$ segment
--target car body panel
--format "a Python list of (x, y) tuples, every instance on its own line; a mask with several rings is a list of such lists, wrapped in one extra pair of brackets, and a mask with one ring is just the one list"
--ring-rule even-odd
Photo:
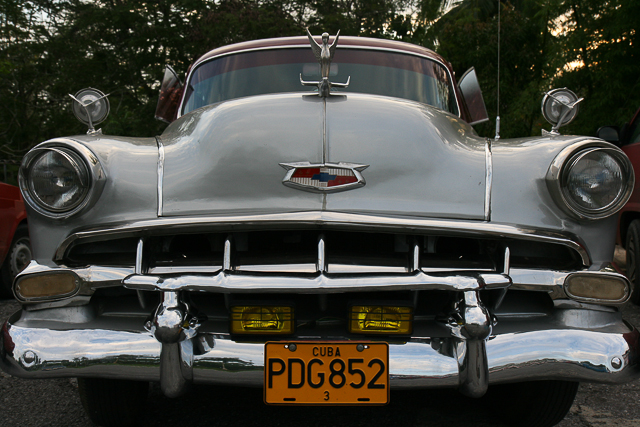
[[(485, 199), (485, 140), (477, 136), (470, 126), (451, 115), (404, 100), (354, 94), (337, 96), (325, 101), (314, 95), (290, 94), (244, 98), (233, 100), (184, 116), (169, 127), (160, 139), (165, 149), (162, 215), (221, 214), (251, 212), (264, 213), (322, 209), (465, 219), (484, 219)], [(314, 163), (335, 163), (344, 162), (375, 165), (363, 172), (368, 183), (362, 189), (323, 196), (293, 191), (280, 184), (285, 173), (279, 163), (305, 162)], [(284, 122), (276, 117), (282, 114), (288, 118)], [(438, 129), (447, 129), (452, 126), (451, 132), (444, 133)], [(349, 129), (361, 129), (356, 136)], [(188, 123), (197, 123), (190, 132)], [(417, 181), (426, 183), (416, 187)], [(402, 139), (396, 136), (402, 130)]]

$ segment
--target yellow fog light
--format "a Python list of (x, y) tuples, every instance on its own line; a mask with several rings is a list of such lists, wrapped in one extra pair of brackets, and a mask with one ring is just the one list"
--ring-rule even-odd
[(599, 303), (618, 304), (626, 302), (630, 293), (630, 287), (628, 281), (624, 276), (616, 274), (582, 273), (576, 273), (568, 276), (565, 281), (565, 290), (568, 296), (573, 299), (579, 301)]
[(286, 306), (233, 306), (231, 309), (231, 333), (240, 334), (293, 334), (294, 324), (293, 308)]
[(351, 333), (378, 334), (409, 334), (412, 330), (412, 307), (393, 306), (355, 305), (351, 307), (349, 327)]
[(18, 298), (23, 300), (42, 299), (53, 299), (74, 295), (79, 287), (80, 280), (74, 273), (63, 271), (61, 272), (52, 272), (43, 274), (29, 275), (18, 278), (15, 289)]

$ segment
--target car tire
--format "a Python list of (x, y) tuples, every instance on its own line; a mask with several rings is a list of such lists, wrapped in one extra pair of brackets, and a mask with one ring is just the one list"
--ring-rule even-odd
[(32, 255), (28, 230), (27, 225), (19, 225), (16, 230), (14, 237), (1, 269), (2, 286), (0, 286), (0, 294), (4, 296), (12, 296), (12, 287), (13, 281), (17, 274), (25, 268), (32, 259)]
[(628, 277), (632, 285), (631, 295), (630, 300), (637, 305), (640, 303), (640, 236), (640, 220), (633, 220), (630, 224), (627, 230), (625, 246), (626, 250), (627, 277)]
[(578, 382), (547, 380), (502, 385), (491, 387), (487, 395), (491, 406), (499, 411), (497, 415), (509, 425), (521, 427), (551, 427), (561, 422), (571, 408), (579, 386)]
[(139, 425), (140, 418), (143, 412), (149, 388), (149, 383), (140, 381), (105, 379), (91, 378), (78, 378), (78, 388), (81, 401), (86, 413), (94, 424), (105, 427), (132, 426)]

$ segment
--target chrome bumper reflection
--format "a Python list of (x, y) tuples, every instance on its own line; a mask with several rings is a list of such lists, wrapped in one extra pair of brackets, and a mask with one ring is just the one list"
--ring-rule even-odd
[[(99, 377), (160, 381), (162, 346), (150, 332), (83, 329), (54, 330), (7, 322), (3, 327), (0, 342), (0, 367), (11, 375), (26, 378)], [(639, 333), (635, 329), (617, 333), (567, 329), (500, 334), (486, 339), (486, 352), (489, 384), (544, 379), (556, 379), (608, 383), (624, 383), (639, 376)], [(175, 371), (181, 373), (185, 381), (204, 384), (227, 384), (257, 386), (263, 385), (264, 345), (260, 343), (245, 343), (233, 341), (228, 335), (203, 332), (178, 344), (181, 364)], [(391, 388), (421, 388), (460, 387), (464, 382), (462, 369), (458, 359), (462, 356), (454, 338), (422, 338), (403, 343), (390, 343), (390, 367)]]

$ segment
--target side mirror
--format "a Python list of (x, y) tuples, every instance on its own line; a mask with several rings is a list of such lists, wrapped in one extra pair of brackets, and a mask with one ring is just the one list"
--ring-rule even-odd
[(616, 145), (621, 145), (619, 128), (616, 126), (604, 126), (597, 129), (596, 136), (608, 142), (612, 143)]
[(458, 85), (462, 93), (470, 118), (469, 124), (473, 125), (481, 123), (489, 120), (485, 104), (475, 70), (476, 69), (472, 67), (464, 73), (460, 80)]
[(165, 68), (163, 80), (161, 85), (160, 94), (156, 109), (155, 116), (156, 119), (169, 123), (175, 120), (177, 116), (177, 112), (183, 91), (183, 84), (180, 80), (176, 72), (168, 64)]

